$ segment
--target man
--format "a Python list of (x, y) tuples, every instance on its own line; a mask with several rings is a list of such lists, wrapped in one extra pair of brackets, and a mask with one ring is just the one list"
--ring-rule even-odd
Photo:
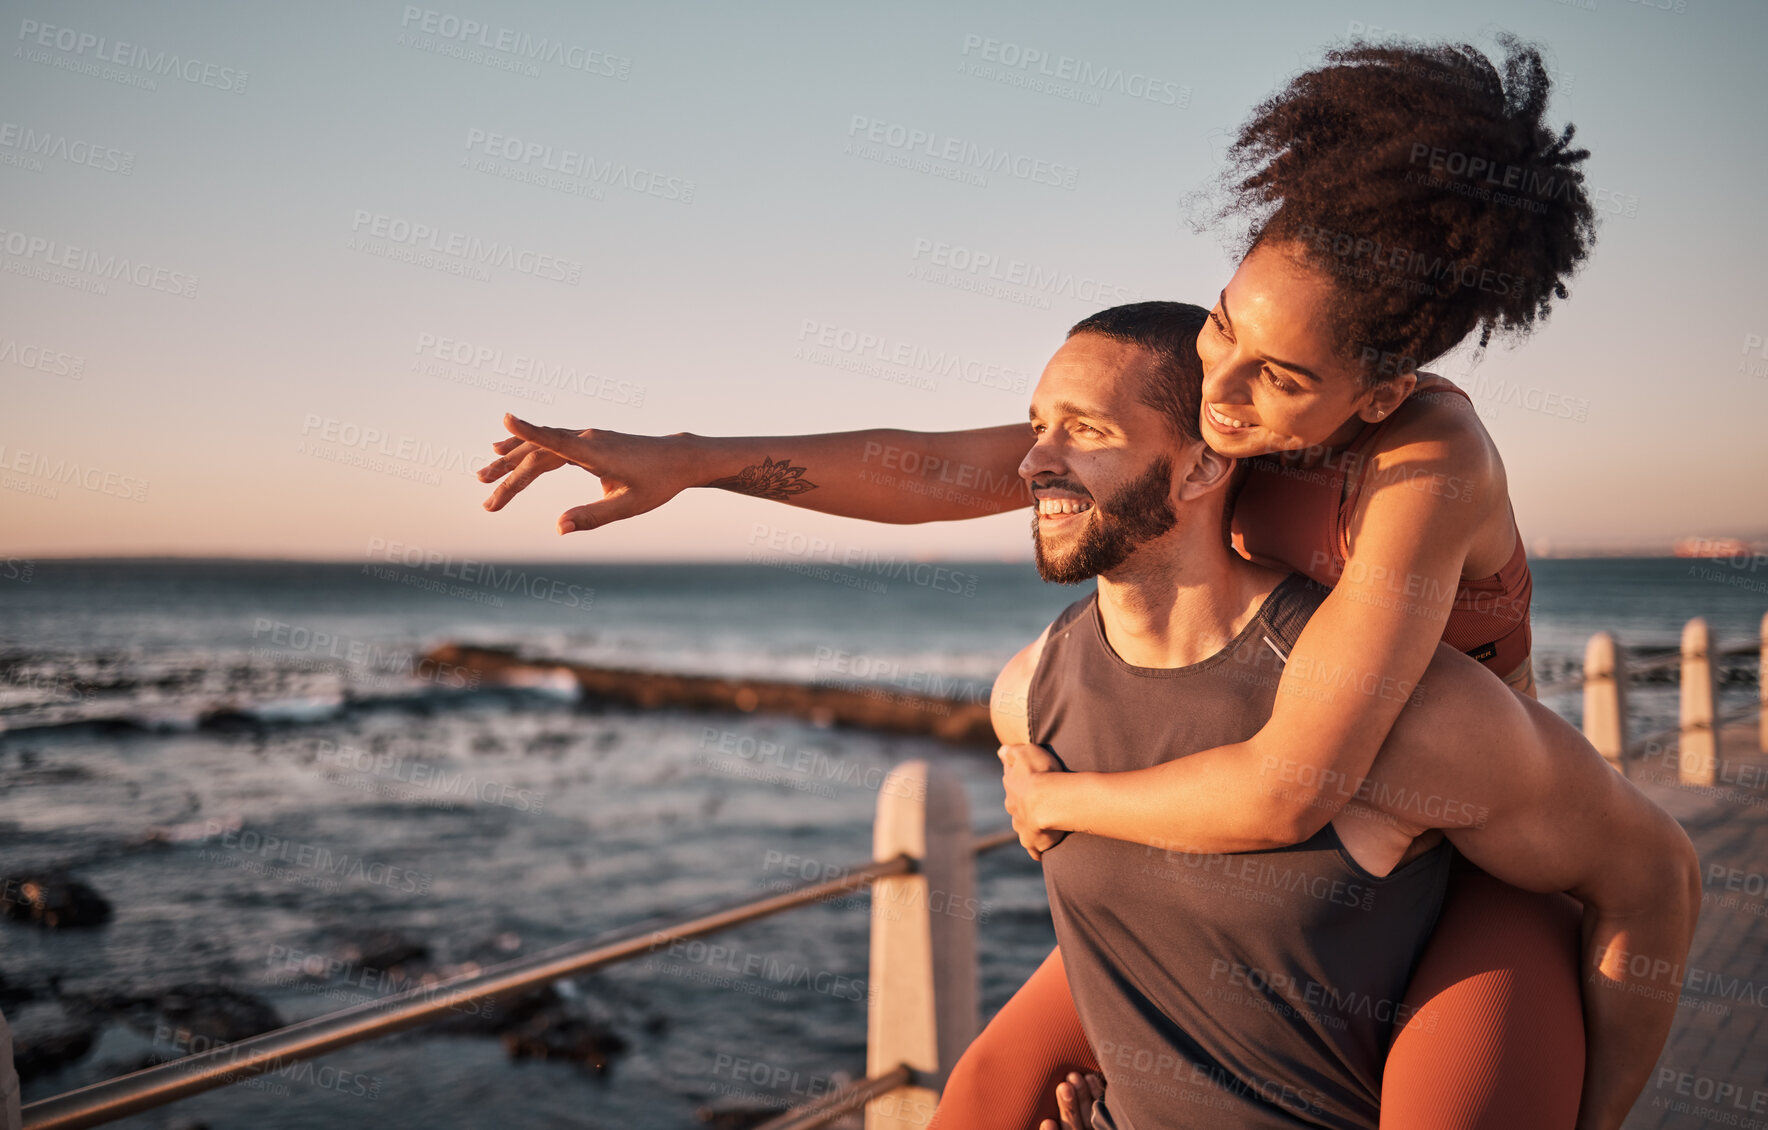
[[(1201, 309), (1148, 302), (1100, 314), (1077, 327), (1043, 372), (1031, 408), (1036, 443), (1019, 468), (1037, 500), (1033, 537), (1040, 574), (1063, 583), (1098, 577), (1097, 593), (1074, 604), (1001, 672), (993, 703), (1011, 814), (1029, 852), (1043, 860), (1058, 940), (1082, 1026), (1105, 1074), (1104, 1096), (1090, 1116), (1095, 1128), (1376, 1126), (1382, 1061), (1397, 1023), (1430, 1026), (1400, 1006), (1411, 969), (1436, 920), (1454, 848), (1493, 876), (1529, 890), (1570, 892), (1585, 903), (1586, 1020), (1631, 1042), (1632, 1096), (1642, 1087), (1675, 1015), (1680, 970), (1699, 909), (1699, 866), (1686, 835), (1549, 710), (1512, 692), (1470, 658), (1441, 646), (1361, 787), (1328, 826), (1295, 847), (1232, 855), (1196, 855), (1127, 838), (1134, 821), (1100, 803), (1088, 781), (1245, 738), (1269, 717), (1288, 650), (1325, 592), (1309, 581), (1245, 561), (1225, 541), (1223, 515), (1235, 468), (1195, 435), (1197, 360), (1151, 350), (1161, 319), (1202, 317)], [(1271, 788), (1313, 786), (1280, 758), (1263, 767)], [(1320, 672), (1322, 692), (1341, 673)]]

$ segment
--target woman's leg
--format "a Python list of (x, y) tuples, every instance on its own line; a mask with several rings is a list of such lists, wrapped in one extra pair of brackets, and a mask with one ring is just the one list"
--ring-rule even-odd
[(1458, 859), (1441, 917), (1409, 986), (1403, 1021), (1389, 1054), (1383, 1080), (1381, 1127), (1389, 1130), (1571, 1130), (1577, 1117), (1585, 1057), (1579, 970), (1581, 909), (1574, 899), (1521, 891)]
[(1041, 1119), (1057, 1119), (1056, 1087), (1071, 1071), (1098, 1072), (1099, 1067), (1083, 1033), (1069, 991), (1060, 951), (1056, 948), (999, 1011), (956, 1063), (930, 1125), (930, 1130), (1035, 1130)]

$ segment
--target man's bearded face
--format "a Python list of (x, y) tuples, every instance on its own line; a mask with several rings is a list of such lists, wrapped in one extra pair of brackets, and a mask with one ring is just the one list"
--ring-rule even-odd
[[(1171, 530), (1177, 519), (1170, 500), (1173, 467), (1170, 457), (1160, 456), (1137, 478), (1097, 498), (1074, 478), (1054, 477), (1033, 482), (1033, 491), (1040, 496), (1040, 510), (1034, 514), (1032, 530), (1036, 565), (1041, 577), (1049, 583), (1075, 584), (1117, 568), (1141, 545)], [(1073, 513), (1048, 513), (1051, 507), (1041, 495), (1047, 490), (1064, 499), (1062, 508)]]

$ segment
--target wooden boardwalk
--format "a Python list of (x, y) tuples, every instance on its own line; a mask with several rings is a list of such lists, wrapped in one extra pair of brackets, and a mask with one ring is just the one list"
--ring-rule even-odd
[(1703, 907), (1683, 983), (1680, 1014), (1654, 1075), (1624, 1125), (1626, 1130), (1653, 1130), (1657, 1128), (1768, 1127), (1768, 755), (1760, 753), (1756, 721), (1722, 728), (1717, 783), (1709, 787), (1677, 784), (1674, 756), (1632, 763), (1628, 776), (1682, 823), (1702, 857)]

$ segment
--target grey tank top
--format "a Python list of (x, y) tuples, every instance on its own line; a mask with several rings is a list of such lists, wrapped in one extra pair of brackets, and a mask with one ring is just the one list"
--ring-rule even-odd
[[(1108, 1083), (1094, 1129), (1377, 1127), (1381, 1071), (1410, 976), (1442, 905), (1453, 850), (1444, 841), (1380, 878), (1355, 863), (1330, 824), (1303, 843), (1283, 849), (1218, 855), (1192, 854), (1073, 832), (1042, 858), (1049, 898), (1072, 995), (1083, 1027)], [(1284, 658), (1327, 590), (1294, 573), (1273, 589), (1244, 630), (1212, 657), (1180, 669), (1137, 668), (1123, 661), (1108, 645), (1094, 595), (1073, 604), (1054, 622), (1029, 688), (1028, 711), (1032, 740), (1048, 748), (1071, 770), (1117, 772), (1138, 769), (1253, 736), (1270, 717)], [(1272, 788), (1284, 787), (1275, 767), (1265, 777)]]

